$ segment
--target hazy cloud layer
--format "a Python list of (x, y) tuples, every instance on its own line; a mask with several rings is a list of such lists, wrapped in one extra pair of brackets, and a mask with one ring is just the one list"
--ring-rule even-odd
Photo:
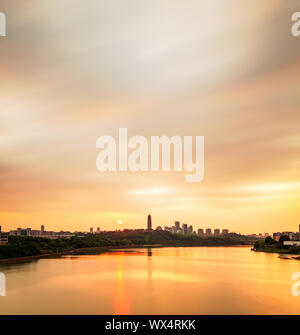
[[(7, 37), (0, 40), (0, 219), (4, 229), (30, 225), (36, 227), (45, 222), (50, 229), (87, 229), (91, 225), (100, 225), (104, 229), (114, 229), (116, 221), (120, 217), (129, 228), (145, 225), (145, 212), (151, 211), (157, 225), (171, 225), (174, 219), (186, 221), (197, 227), (226, 228), (245, 232), (283, 230), (295, 230), (300, 220), (299, 206), (300, 100), (300, 39), (290, 34), (292, 13), (300, 10), (299, 1), (261, 0), (246, 1), (232, 0), (151, 1), (47, 0), (1, 0), (0, 9), (7, 17)], [(185, 184), (183, 173), (101, 173), (96, 170), (96, 138), (106, 134), (117, 136), (119, 127), (128, 127), (129, 135), (205, 135), (205, 178), (201, 184)], [(154, 190), (170, 190), (167, 194)]]

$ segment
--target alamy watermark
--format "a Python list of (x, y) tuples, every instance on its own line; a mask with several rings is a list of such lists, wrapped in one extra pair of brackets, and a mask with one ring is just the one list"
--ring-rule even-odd
[(299, 37), (300, 35), (300, 12), (297, 12), (293, 13), (292, 17), (292, 21), (297, 21), (292, 25), (291, 32), (294, 37)]
[(6, 296), (6, 277), (4, 273), (0, 272), (0, 297), (2, 296)]
[(5, 37), (6, 35), (6, 17), (4, 13), (0, 12), (0, 37)]
[[(147, 139), (143, 136), (133, 136), (128, 139), (127, 134), (127, 128), (119, 128), (118, 146), (114, 137), (110, 136), (103, 136), (99, 137), (96, 143), (96, 147), (103, 150), (98, 154), (96, 161), (97, 169), (102, 172), (109, 171), (171, 171), (171, 152), (173, 146), (173, 171), (184, 171), (188, 172), (185, 176), (185, 182), (200, 182), (204, 176), (204, 136), (195, 136), (195, 150), (193, 150), (193, 136), (187, 136), (173, 136), (170, 138), (167, 136), (151, 136), (150, 143), (150, 147)], [(131, 150), (128, 157), (128, 149)]]
[(293, 296), (297, 297), (300, 296), (300, 272), (296, 272), (292, 274), (291, 280), (296, 281), (292, 286), (291, 291)]

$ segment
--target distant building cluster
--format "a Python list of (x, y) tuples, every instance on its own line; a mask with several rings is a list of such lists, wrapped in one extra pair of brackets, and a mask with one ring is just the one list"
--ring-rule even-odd
[(282, 236), (286, 236), (288, 237), (290, 241), (300, 241), (300, 224), (299, 227), (299, 231), (297, 232), (274, 232), (273, 235), (273, 239), (277, 241), (279, 241), (280, 237)]
[(252, 234), (246, 235), (247, 237), (260, 239), (264, 239), (269, 236), (270, 236), (269, 233), (266, 233), (262, 234), (264, 233), (254, 234), (256, 233)]
[[(219, 230), (221, 229), (215, 229), (213, 230), (209, 228), (205, 229), (202, 229), (194, 230), (192, 225), (187, 225), (189, 224), (182, 223), (182, 228), (180, 225), (180, 221), (175, 221), (174, 226), (168, 227), (170, 226), (165, 226), (163, 230), (178, 234), (189, 235), (193, 234), (202, 237), (213, 237), (223, 236), (229, 233), (229, 229), (225, 229)], [(158, 230), (163, 228), (159, 227), (157, 227)]]
[(90, 234), (99, 234), (100, 232), (100, 227), (96, 227), (98, 228), (96, 230), (95, 233), (93, 227), (90, 227)]
[[(82, 233), (66, 231), (61, 231), (57, 232), (53, 231), (49, 231), (45, 230), (45, 226), (41, 224), (41, 228), (40, 230), (36, 230), (29, 228), (18, 228), (15, 230), (11, 230), (7, 233), (2, 232), (1, 229), (1, 225), (0, 228), (0, 245), (3, 245), (8, 243), (8, 236), (33, 237), (40, 238), (56, 239), (61, 238), (70, 238), (79, 234), (80, 234), (80, 236), (88, 234), (88, 232)], [(90, 234), (100, 234), (100, 227), (97, 227), (96, 231), (95, 233), (92, 226), (90, 229)]]
[(38, 237), (42, 237), (51, 239), (64, 238), (69, 238), (75, 235), (75, 234), (68, 231), (62, 231), (58, 232), (50, 231), (46, 231), (44, 225), (41, 225), (41, 230), (34, 230), (30, 228), (18, 228), (15, 230), (11, 230), (9, 233), (10, 236), (19, 236)]

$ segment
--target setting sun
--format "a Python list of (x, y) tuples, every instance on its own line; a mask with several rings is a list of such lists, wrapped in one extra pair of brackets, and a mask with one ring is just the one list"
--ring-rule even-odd
[(121, 225), (123, 222), (122, 220), (118, 220), (117, 223)]

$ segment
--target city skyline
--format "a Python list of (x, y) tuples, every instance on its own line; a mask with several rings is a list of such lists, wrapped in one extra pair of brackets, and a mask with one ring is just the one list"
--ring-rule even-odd
[[(196, 228), (186, 223), (175, 220), (173, 226), (163, 226), (157, 225), (153, 229), (152, 221), (152, 217), (150, 212), (147, 217), (147, 222), (146, 227), (140, 227), (132, 230), (143, 230), (147, 231), (160, 230), (164, 230), (172, 233), (185, 234), (195, 234), (201, 237), (213, 237), (225, 235), (229, 233), (239, 234), (241, 232), (231, 231), (227, 228), (222, 229), (218, 228)], [(73, 234), (79, 233), (90, 234), (99, 234), (105, 232), (109, 232), (109, 230), (100, 230), (100, 226), (96, 227), (96, 230), (92, 227), (85, 231), (66, 231), (62, 229), (58, 231), (47, 231), (44, 225), (40, 225), (41, 230), (33, 229), (30, 227), (24, 228), (18, 227), (9, 231), (4, 232), (10, 235), (14, 235), (38, 237), (56, 236), (57, 237), (69, 237)], [(300, 223), (298, 227), (299, 229), (298, 233), (294, 231), (290, 231), (272, 232), (271, 234), (268, 232), (253, 232), (250, 234), (245, 234), (243, 235), (256, 237), (260, 238), (264, 238), (268, 236), (272, 236), (276, 240), (278, 241), (281, 235), (287, 235), (291, 240), (295, 239), (300, 240)], [(111, 230), (111, 232), (125, 231), (130, 229), (122, 227), (124, 229), (120, 229)], [(2, 226), (0, 224), (0, 234), (2, 230)]]

